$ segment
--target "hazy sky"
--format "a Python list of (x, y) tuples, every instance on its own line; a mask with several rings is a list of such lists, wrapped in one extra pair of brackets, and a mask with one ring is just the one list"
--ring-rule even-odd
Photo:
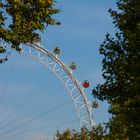
[[(1, 72), (0, 81), (0, 139), (5, 140), (43, 140), (44, 136), (50, 138), (55, 133), (57, 129), (63, 130), (69, 127), (77, 129), (79, 126), (76, 113), (70, 97), (68, 95), (66, 90), (57, 78), (44, 66), (26, 55), (20, 55), (14, 52), (9, 61), (5, 64), (0, 65), (0, 74)], [(74, 60), (77, 64), (77, 69), (73, 74), (81, 81), (88, 79), (90, 82), (90, 87), (84, 91), (92, 102), (94, 100), (91, 95), (93, 89), (98, 83), (102, 83), (103, 81), (101, 74), (102, 65), (101, 64), (102, 58), (99, 54), (99, 46), (103, 41), (107, 32), (113, 35), (115, 30), (108, 12), (109, 7), (115, 9), (115, 0), (66, 0), (57, 1), (56, 7), (57, 7), (61, 10), (59, 14), (55, 16), (57, 20), (61, 22), (61, 25), (56, 27), (52, 26), (48, 28), (42, 35), (42, 43), (50, 52), (54, 47), (59, 46), (62, 51), (60, 58), (64, 63), (68, 64)], [(93, 111), (93, 118), (96, 123), (106, 122), (109, 118), (109, 114), (107, 112), (107, 102), (101, 103), (98, 109)], [(38, 119), (31, 121), (35, 117), (39, 116), (44, 113), (44, 115)]]

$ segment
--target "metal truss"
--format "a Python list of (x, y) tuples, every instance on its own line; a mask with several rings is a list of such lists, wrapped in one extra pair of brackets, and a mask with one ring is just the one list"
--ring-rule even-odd
[(43, 64), (50, 69), (53, 73), (53, 74), (57, 76), (57, 77), (62, 83), (67, 90), (72, 99), (76, 109), (76, 111), (78, 115), (80, 123), (80, 127), (85, 127), (89, 129), (90, 129), (95, 125), (96, 125), (92, 118), (92, 105), (90, 101), (87, 98), (85, 94), (84, 89), (80, 81), (73, 75), (73, 71), (69, 68), (69, 66), (63, 63), (60, 59), (58, 55), (54, 53), (49, 51), (40, 44), (36, 43), (34, 44), (28, 44), (27, 48), (22, 46), (22, 51), (20, 52), (23, 52), (29, 55)]

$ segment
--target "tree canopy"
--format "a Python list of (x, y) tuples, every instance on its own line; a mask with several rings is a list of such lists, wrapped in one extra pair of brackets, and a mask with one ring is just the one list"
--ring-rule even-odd
[[(1, 0), (0, 3), (0, 43), (0, 54), (4, 54), (8, 55), (7, 51), (8, 47), (7, 45), (3, 45), (6, 43), (9, 44), (11, 48), (20, 51), (19, 45), (22, 43), (32, 43), (35, 39), (39, 39), (39, 35), (38, 33), (39, 31), (43, 32), (45, 28), (49, 25), (56, 25), (61, 24), (53, 18), (53, 15), (58, 13), (59, 11), (58, 9), (54, 8), (55, 1), (53, 0)], [(2, 63), (3, 61), (8, 60), (7, 59), (6, 55), (4, 58), (0, 58), (0, 62)]]
[(56, 135), (56, 140), (100, 140), (104, 137), (104, 140), (107, 140), (107, 137), (103, 135), (105, 134), (105, 129), (99, 124), (95, 129), (93, 126), (92, 130), (89, 131), (89, 130), (85, 128), (81, 128), (81, 131), (80, 132), (76, 132), (78, 131), (68, 129), (63, 132), (59, 132), (59, 130)]
[(140, 118), (139, 120), (140, 112), (140, 73), (139, 75), (140, 69), (140, 62), (139, 64), (140, 56), (140, 0), (118, 0), (117, 3), (118, 10), (116, 11), (110, 9), (109, 11), (113, 20), (113, 22), (117, 30), (114, 38), (110, 36), (112, 35), (107, 34), (105, 39), (103, 43), (101, 44), (100, 49), (100, 54), (104, 56), (102, 62), (102, 71), (103, 71), (102, 75), (105, 80), (104, 84), (99, 84), (93, 91), (93, 96), (101, 100), (107, 100), (110, 105), (109, 112), (113, 115), (108, 125), (110, 136), (115, 139), (125, 139), (123, 138), (136, 139), (134, 140), (140, 139)]

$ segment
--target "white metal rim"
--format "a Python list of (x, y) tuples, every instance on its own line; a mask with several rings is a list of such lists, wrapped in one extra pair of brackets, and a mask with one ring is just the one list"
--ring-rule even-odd
[[(29, 55), (35, 59), (42, 63), (50, 69), (53, 73), (53, 74), (57, 76), (57, 77), (62, 83), (67, 90), (73, 101), (79, 118), (80, 123), (80, 127), (85, 127), (90, 129), (95, 125), (96, 125), (92, 118), (92, 105), (91, 103), (86, 96), (84, 90), (80, 81), (73, 75), (72, 71), (67, 65), (63, 63), (57, 55), (49, 51), (45, 48), (45, 49), (42, 47), (40, 43), (36, 43), (38, 44), (28, 44), (28, 49), (24, 50), (25, 49), (21, 46), (22, 51), (20, 52), (23, 52)], [(52, 61), (48, 61), (47, 58), (48, 56), (51, 60)]]

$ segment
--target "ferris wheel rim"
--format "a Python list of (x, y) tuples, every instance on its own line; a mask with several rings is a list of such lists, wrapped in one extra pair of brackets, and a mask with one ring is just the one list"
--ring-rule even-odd
[[(50, 69), (57, 77), (62, 83), (70, 95), (73, 101), (76, 108), (77, 113), (79, 118), (80, 123), (80, 127), (86, 127), (90, 129), (97, 124), (93, 121), (92, 116), (92, 106), (90, 102), (86, 96), (83, 88), (80, 87), (81, 83), (72, 73), (72, 72), (63, 61), (60, 60), (58, 56), (56, 56), (51, 52), (45, 48), (39, 43), (39, 44), (34, 43), (32, 44), (26, 44), (29, 46), (29, 50), (26, 52), (24, 52), (24, 50), (22, 46), (21, 47), (22, 51), (20, 52), (23, 52), (38, 60), (38, 61), (42, 63), (42, 58), (41, 58), (39, 53), (43, 53), (46, 56), (50, 58), (52, 58), (50, 59), (54, 61), (53, 62), (57, 63), (67, 74), (67, 75), (73, 82), (77, 88), (80, 94), (77, 98), (73, 99), (75, 98), (73, 97), (71, 92), (64, 81), (59, 76), (59, 74), (58, 76), (56, 72), (55, 74), (54, 67), (52, 70), (47, 64), (46, 66), (50, 68)], [(78, 98), (79, 98), (82, 97), (84, 104), (83, 104), (79, 107), (77, 107), (76, 100), (78, 100)], [(87, 114), (81, 115), (80, 114), (81, 109), (83, 108), (85, 107)], [(32, 48), (36, 50), (38, 52), (37, 56), (33, 54), (31, 48), (32, 50)], [(87, 117), (88, 119), (85, 118)]]

